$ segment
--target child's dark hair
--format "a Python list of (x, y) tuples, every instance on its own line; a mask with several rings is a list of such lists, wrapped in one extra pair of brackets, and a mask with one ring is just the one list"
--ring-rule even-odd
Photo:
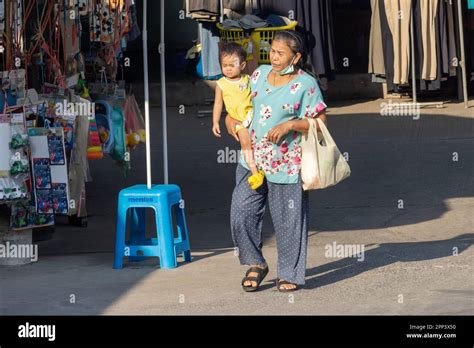
[(245, 62), (247, 57), (247, 54), (244, 48), (240, 45), (233, 42), (221, 41), (220, 45), (220, 53), (219, 55), (221, 63), (224, 56), (232, 55), (236, 54), (239, 57), (240, 63)]

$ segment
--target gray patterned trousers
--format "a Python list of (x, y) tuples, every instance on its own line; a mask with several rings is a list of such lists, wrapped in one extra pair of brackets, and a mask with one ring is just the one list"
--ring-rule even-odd
[(265, 181), (263, 185), (256, 190), (252, 190), (246, 180), (252, 173), (239, 164), (236, 170), (236, 185), (233, 192), (231, 207), (231, 231), (234, 244), (238, 251), (239, 258), (241, 265), (261, 265), (266, 262), (262, 253), (263, 242), (262, 237), (263, 218), (267, 199), (275, 231), (278, 257), (277, 276), (282, 279), (302, 286), (305, 282), (307, 243), (308, 192), (303, 191), (301, 183), (293, 184), (278, 184)]

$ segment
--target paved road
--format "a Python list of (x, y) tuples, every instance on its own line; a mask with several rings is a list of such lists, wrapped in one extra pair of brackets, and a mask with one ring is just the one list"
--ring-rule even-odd
[[(121, 177), (118, 168), (109, 160), (93, 163), (91, 168), (94, 181), (88, 185), (88, 208), (91, 216), (87, 230), (59, 224), (53, 240), (41, 242), (39, 262), (28, 266), (0, 269), (0, 290), (0, 314), (333, 314), (474, 314), (474, 254), (472, 246), (474, 239), (474, 115), (457, 103), (443, 109), (423, 109), (419, 121), (406, 117), (380, 116), (380, 100), (333, 104), (329, 114), (330, 129), (341, 150), (348, 153), (353, 176), (335, 187), (311, 193), (307, 286), (293, 295), (278, 293), (275, 288), (276, 252), (271, 220), (267, 214), (264, 227), (265, 245), (264, 249), (271, 271), (260, 292), (251, 294), (240, 291), (240, 280), (246, 268), (239, 265), (233, 251), (229, 228), (229, 208), (236, 164), (217, 163), (217, 150), (238, 149), (237, 144), (227, 136), (218, 141), (210, 135), (210, 118), (196, 118), (197, 108), (188, 107), (184, 115), (179, 115), (176, 108), (169, 108), (170, 181), (181, 186), (185, 198), (194, 262), (181, 264), (176, 270), (160, 270), (155, 259), (131, 265), (120, 271), (111, 270), (117, 193), (121, 188), (145, 181), (144, 149), (132, 153), (133, 170), (128, 180)], [(162, 177), (160, 111), (154, 107), (152, 111), (154, 136), (152, 141), (154, 182), (160, 182)], [(327, 248), (334, 245), (359, 245), (365, 248), (364, 261), (348, 255), (342, 257), (326, 255)]]

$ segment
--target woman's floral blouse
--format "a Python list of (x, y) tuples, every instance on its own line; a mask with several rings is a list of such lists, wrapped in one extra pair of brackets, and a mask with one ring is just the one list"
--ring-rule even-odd
[[(301, 133), (292, 131), (276, 145), (267, 140), (267, 133), (275, 126), (290, 120), (308, 117), (315, 117), (326, 108), (321, 92), (316, 81), (313, 77), (302, 70), (299, 70), (298, 76), (285, 86), (274, 87), (269, 84), (267, 79), (271, 69), (271, 65), (262, 65), (251, 75), (251, 85), (254, 116), (252, 123), (249, 128), (255, 160), (257, 167), (265, 172), (267, 180), (274, 183), (289, 184), (298, 183), (298, 178), (301, 166)], [(241, 154), (239, 163), (248, 169), (248, 168)]]

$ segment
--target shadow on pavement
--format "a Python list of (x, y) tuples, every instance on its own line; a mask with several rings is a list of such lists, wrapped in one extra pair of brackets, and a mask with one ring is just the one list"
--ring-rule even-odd
[(350, 278), (354, 277), (364, 272), (389, 265), (398, 262), (402, 262), (406, 263), (418, 261), (423, 261), (448, 257), (452, 257), (455, 253), (460, 254), (474, 244), (474, 233), (460, 235), (452, 239), (421, 242), (393, 243), (387, 243), (381, 244), (372, 249), (365, 251), (363, 260), (358, 261), (358, 256), (356, 255), (309, 269), (306, 274), (307, 278), (305, 288), (310, 289), (318, 288)]

